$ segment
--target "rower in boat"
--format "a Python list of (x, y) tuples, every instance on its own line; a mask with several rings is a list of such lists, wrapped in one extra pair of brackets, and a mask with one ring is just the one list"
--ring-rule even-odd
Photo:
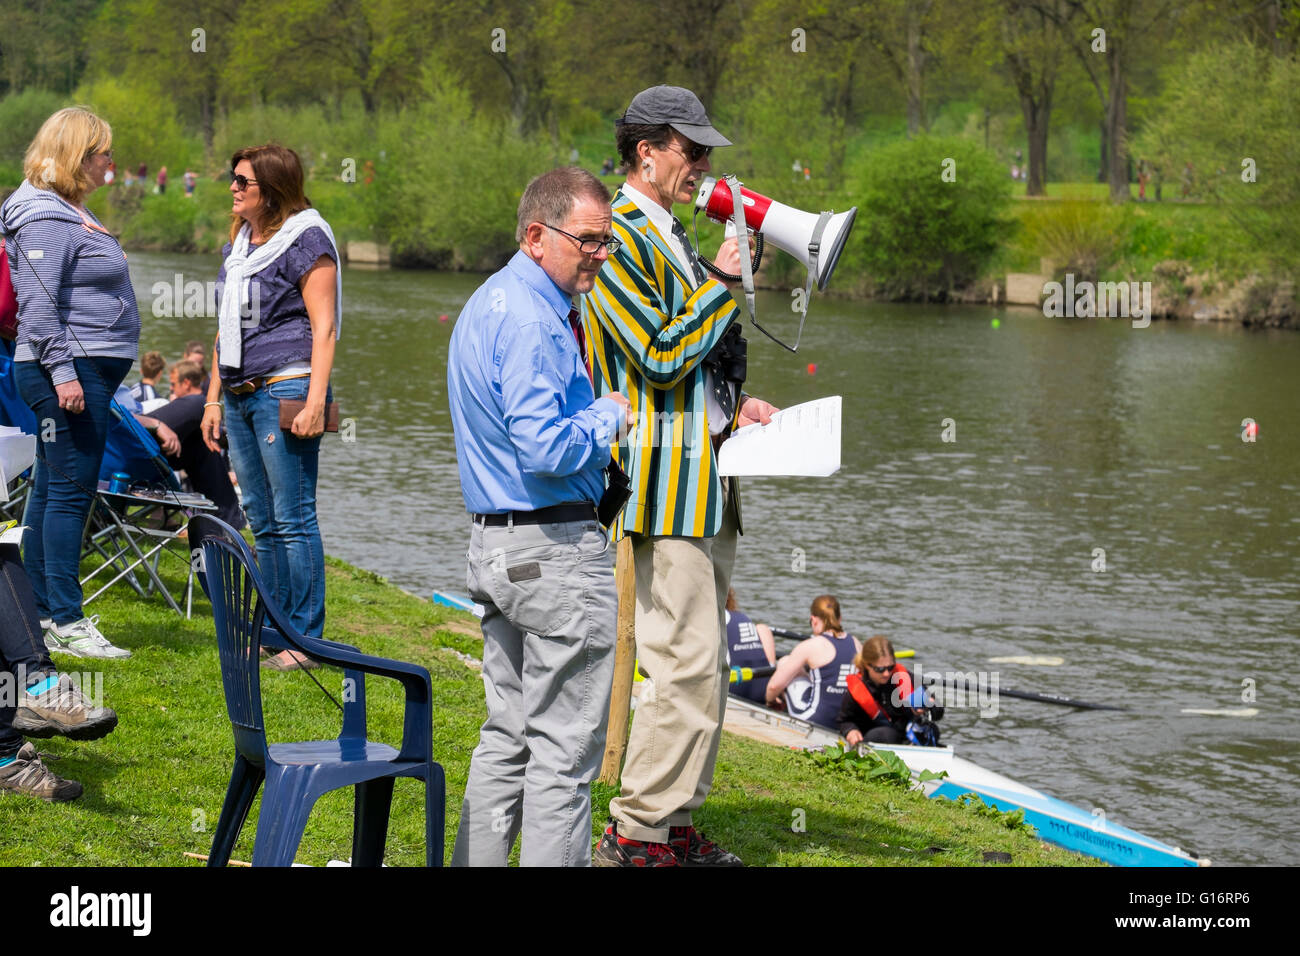
[(842, 628), (839, 602), (833, 595), (825, 594), (814, 599), (810, 612), (810, 625), (813, 635), (798, 644), (791, 653), (779, 661), (766, 689), (765, 701), (770, 707), (783, 698), (786, 711), (793, 716), (821, 726), (836, 729), (841, 702), (847, 693), (847, 679), (853, 670), (853, 660), (861, 648), (859, 640)]
[(853, 663), (856, 672), (847, 677), (847, 692), (843, 697), (838, 716), (838, 728), (851, 747), (865, 741), (869, 743), (939, 746), (939, 733), (935, 722), (942, 717), (944, 709), (935, 705), (926, 688), (916, 687), (912, 673), (897, 662), (892, 642), (882, 636), (874, 636), (865, 642)]
[[(743, 668), (756, 669), (769, 668), (776, 663), (775, 637), (767, 625), (756, 623), (738, 608), (734, 589), (729, 588), (725, 606), (726, 614), (728, 666), (732, 668)], [(765, 700), (765, 693), (769, 676), (757, 676), (749, 680), (729, 684), (729, 694), (761, 703)]]

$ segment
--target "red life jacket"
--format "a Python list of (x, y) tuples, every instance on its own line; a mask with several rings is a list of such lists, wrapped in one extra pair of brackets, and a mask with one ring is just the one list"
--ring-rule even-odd
[[(860, 674), (855, 673), (848, 676), (846, 681), (848, 690), (854, 699), (873, 721), (883, 718), (888, 721), (890, 716), (883, 711)], [(901, 701), (907, 701), (914, 691), (911, 677), (903, 666), (896, 662), (890, 674), (890, 682), (894, 687), (890, 694), (897, 693)]]

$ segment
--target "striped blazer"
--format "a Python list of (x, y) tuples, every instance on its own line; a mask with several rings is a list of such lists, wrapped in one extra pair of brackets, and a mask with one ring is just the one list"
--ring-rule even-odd
[(722, 520), (722, 491), (705, 411), (705, 370), (700, 363), (741, 312), (727, 288), (720, 282), (706, 281), (693, 291), (680, 263), (646, 215), (620, 191), (613, 197), (612, 230), (623, 246), (605, 262), (592, 291), (583, 297), (582, 316), (597, 395), (619, 391), (630, 399), (632, 428), (615, 449), (615, 457), (629, 475), (633, 491), (616, 529), (618, 533), (707, 537), (718, 533)]

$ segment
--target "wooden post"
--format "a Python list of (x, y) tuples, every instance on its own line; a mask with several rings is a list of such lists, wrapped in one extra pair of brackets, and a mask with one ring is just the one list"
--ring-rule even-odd
[(615, 580), (618, 603), (617, 631), (614, 672), (604, 759), (599, 779), (604, 784), (616, 786), (619, 781), (627, 741), (631, 706), (630, 702), (636, 656), (635, 625), (636, 587), (631, 538), (625, 535), (618, 543)]

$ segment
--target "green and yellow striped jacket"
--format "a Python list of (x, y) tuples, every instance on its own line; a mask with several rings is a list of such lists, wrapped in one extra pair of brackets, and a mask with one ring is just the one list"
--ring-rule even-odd
[(632, 494), (616, 528), (618, 533), (706, 537), (718, 534), (722, 519), (722, 491), (705, 411), (705, 373), (701, 361), (741, 313), (727, 288), (721, 282), (707, 281), (694, 291), (663, 237), (646, 216), (621, 190), (613, 199), (612, 229), (623, 245), (602, 267), (592, 292), (583, 297), (582, 314), (597, 395), (619, 391), (630, 399), (633, 427), (614, 453), (631, 480)]

